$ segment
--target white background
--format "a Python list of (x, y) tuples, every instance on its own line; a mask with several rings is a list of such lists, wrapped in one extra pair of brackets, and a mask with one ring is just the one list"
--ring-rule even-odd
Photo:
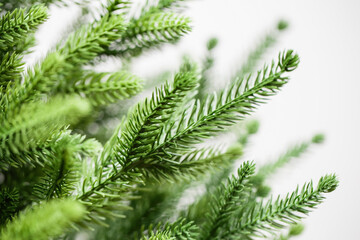
[[(250, 1), (240, 0), (202, 0), (190, 2), (187, 13), (193, 20), (194, 31), (182, 41), (178, 47), (164, 47), (165, 53), (152, 53), (140, 58), (133, 70), (141, 75), (146, 76), (164, 69), (175, 69), (183, 53), (187, 53), (199, 59), (205, 52), (205, 42), (209, 37), (216, 36), (220, 37), (220, 43), (215, 52), (217, 64), (213, 75), (221, 83), (226, 82), (250, 50), (268, 30), (272, 28), (280, 18), (290, 21), (290, 29), (285, 32), (272, 50), (268, 52), (266, 59), (276, 58), (278, 50), (293, 49), (301, 56), (301, 63), (298, 69), (292, 73), (290, 83), (266, 105), (261, 106), (254, 116), (261, 121), (260, 131), (251, 141), (251, 145), (246, 156), (260, 163), (264, 161), (273, 159), (290, 145), (310, 138), (314, 133), (321, 132), (325, 133), (327, 137), (325, 144), (313, 148), (302, 158), (281, 171), (270, 182), (275, 193), (285, 193), (294, 189), (297, 185), (314, 178), (316, 182), (319, 177), (327, 173), (336, 173), (340, 180), (340, 186), (335, 192), (328, 194), (327, 200), (305, 220), (306, 228), (304, 234), (299, 239), (335, 240), (342, 239), (360, 239), (360, 206), (359, 202), (360, 192), (360, 159), (359, 155), (360, 117), (360, 85), (359, 81), (360, 61), (360, 0), (301, 1), (277, 0), (254, 0)], [(39, 37), (41, 46), (38, 50), (44, 54), (54, 39), (58, 39), (66, 28), (66, 24), (78, 11), (74, 8), (60, 10), (52, 7), (52, 18), (41, 30)]]

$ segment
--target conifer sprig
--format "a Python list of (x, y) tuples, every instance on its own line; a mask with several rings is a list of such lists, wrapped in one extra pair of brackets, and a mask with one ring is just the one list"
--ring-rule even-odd
[(219, 149), (215, 146), (211, 146), (213, 147), (196, 149), (182, 155), (173, 155), (163, 159), (160, 161), (156, 159), (147, 161), (146, 162), (152, 170), (144, 172), (144, 176), (150, 179), (160, 180), (175, 181), (187, 180), (190, 178), (198, 181), (200, 177), (207, 173), (212, 172), (230, 164), (234, 159), (238, 159), (242, 154), (242, 149), (234, 148), (228, 151), (224, 152)]
[[(108, 214), (105, 205), (111, 208), (116, 206), (115, 201), (123, 200), (129, 197), (128, 193), (132, 187), (128, 182), (141, 183), (141, 171), (135, 169), (141, 167), (145, 170), (145, 163), (138, 160), (145, 150), (149, 149), (157, 138), (164, 124), (169, 118), (188, 91), (195, 88), (197, 84), (197, 76), (195, 72), (189, 73), (180, 73), (175, 76), (173, 87), (166, 83), (163, 87), (156, 90), (151, 99), (146, 99), (143, 103), (136, 106), (129, 116), (129, 119), (120, 133), (119, 139), (114, 150), (114, 154), (102, 154), (101, 156), (106, 158), (100, 160), (94, 168), (98, 169), (95, 178), (85, 178), (82, 187), (82, 191), (79, 195), (78, 199), (89, 204), (90, 209)], [(114, 156), (116, 160), (110, 159)], [(103, 199), (107, 196), (108, 200)]]
[[(72, 75), (76, 67), (80, 67), (91, 60), (99, 54), (112, 42), (120, 37), (121, 33), (124, 29), (122, 17), (117, 15), (111, 16), (104, 16), (100, 21), (84, 27), (69, 37), (63, 46), (59, 47), (57, 51), (49, 54), (43, 61), (25, 76), (23, 84), (19, 84), (2, 96), (0, 106), (4, 112), (18, 109), (21, 104), (30, 99), (34, 98), (40, 94), (49, 94), (51, 90), (56, 89), (60, 91), (66, 88), (67, 84), (71, 84), (74, 80)], [(80, 72), (77, 68), (75, 72)]]
[(2, 160), (0, 166), (7, 164), (14, 167), (19, 167), (26, 163), (29, 164), (35, 164), (31, 161), (35, 161), (37, 159), (17, 157), (10, 157), (12, 154), (19, 155), (26, 151), (37, 147), (40, 143), (45, 141), (62, 128), (70, 123), (74, 123), (81, 117), (85, 115), (90, 111), (90, 107), (87, 102), (75, 97), (71, 98), (64, 99), (60, 98), (56, 98), (45, 104), (41, 102), (30, 103), (23, 106), (19, 112), (9, 114), (5, 120), (2, 120), (2, 125), (0, 129), (0, 159)]
[(40, 184), (35, 185), (34, 191), (38, 192), (39, 198), (42, 199), (48, 200), (52, 198), (60, 198), (65, 197), (75, 188), (73, 185), (77, 180), (78, 168), (79, 167), (75, 166), (79, 164), (73, 160), (71, 149), (64, 148), (57, 150), (55, 157), (52, 161), (45, 165), (44, 170), (45, 175)]
[(332, 192), (339, 185), (335, 175), (326, 175), (320, 179), (316, 188), (314, 188), (312, 182), (303, 185), (302, 190), (297, 189), (293, 192), (281, 200), (279, 196), (275, 201), (269, 200), (265, 205), (259, 204), (245, 211), (240, 217), (237, 223), (233, 226), (231, 230), (224, 233), (223, 238), (236, 237), (237, 235), (256, 236), (266, 236), (266, 231), (271, 233), (288, 225), (296, 223), (324, 200), (324, 193)]
[(35, 5), (27, 11), (24, 9), (16, 9), (3, 15), (0, 20), (0, 50), (5, 52), (9, 50), (26, 37), (30, 33), (34, 31), (38, 26), (46, 20), (48, 16), (46, 7), (39, 5)]
[(119, 41), (118, 41), (104, 53), (108, 55), (123, 57), (137, 56), (144, 50), (150, 48), (155, 47), (162, 43), (169, 42), (173, 42), (177, 40), (182, 36), (191, 30), (190, 23), (190, 19), (186, 17), (173, 13), (153, 13), (132, 21), (129, 25)]
[(236, 177), (232, 176), (228, 181), (227, 185), (224, 185), (219, 188), (217, 194), (215, 195), (210, 203), (211, 211), (208, 215), (208, 219), (204, 224), (201, 239), (205, 239), (214, 238), (222, 234), (218, 232), (224, 231), (229, 224), (230, 224), (231, 216), (237, 210), (237, 206), (242, 203), (241, 202), (244, 197), (243, 192), (245, 188), (245, 183), (255, 171), (255, 164), (251, 162), (244, 162), (238, 170), (238, 176)]
[(282, 86), (288, 82), (288, 77), (282, 76), (287, 72), (293, 71), (297, 66), (299, 62), (299, 57), (291, 50), (279, 54), (279, 60), (277, 64), (273, 62), (270, 67), (265, 66), (263, 70), (259, 72), (253, 82), (250, 76), (234, 83), (226, 90), (221, 92), (218, 98), (214, 95), (208, 97), (205, 103), (195, 102), (190, 110), (186, 109), (181, 116), (174, 131), (174, 128), (169, 128), (169, 131), (165, 133), (165, 137), (162, 143), (156, 146), (146, 157), (150, 157), (154, 156), (164, 158), (170, 154), (178, 152), (183, 149), (188, 149), (191, 145), (199, 143), (203, 140), (212, 136), (219, 132), (224, 130), (225, 127), (229, 126), (242, 119), (253, 111), (256, 107), (270, 96), (274, 95)]
[(142, 88), (142, 80), (138, 77), (128, 72), (124, 71), (119, 71), (121, 72), (109, 73), (105, 72), (101, 73), (92, 72), (88, 73), (78, 81), (75, 81), (73, 85), (67, 87), (69, 93), (76, 93), (80, 95), (85, 97), (94, 105), (101, 105), (114, 102), (134, 95), (139, 92)]
[(121, 131), (119, 140), (116, 147), (116, 160), (125, 170), (129, 170), (135, 167), (139, 167), (147, 162), (142, 162), (140, 158), (152, 149), (156, 141), (158, 141), (162, 129), (171, 116), (187, 94), (197, 86), (197, 74), (195, 70), (192, 72), (184, 73), (180, 72), (175, 76), (173, 85), (171, 87), (167, 82), (163, 87), (156, 89), (151, 98), (149, 99), (145, 99), (144, 103), (137, 105), (132, 112), (125, 126)]
[(80, 179), (81, 169), (81, 163), (87, 161), (87, 158), (96, 157), (96, 154), (101, 147), (99, 143), (92, 139), (84, 140), (85, 137), (77, 134), (71, 134), (71, 132), (67, 130), (68, 131), (62, 131), (54, 136), (50, 141), (52, 143), (47, 143), (49, 146), (46, 154), (47, 160), (44, 164), (43, 171), (43, 175), (41, 179), (33, 188), (34, 194), (38, 200), (48, 200), (52, 198), (60, 198), (69, 197), (75, 189), (77, 184)]
[(18, 83), (1, 95), (0, 96), (0, 107), (2, 111), (6, 115), (19, 111), (21, 105), (28, 101), (33, 100), (31, 101), (38, 100), (39, 96), (44, 93), (48, 93), (50, 90), (61, 77), (59, 77), (59, 72), (65, 71), (66, 65), (64, 61), (64, 58), (55, 52), (55, 53), (50, 54), (46, 57), (41, 65), (39, 64), (34, 67), (34, 69), (28, 71), (26, 76), (24, 78), (24, 83)]
[(58, 52), (65, 57), (65, 61), (69, 62), (75, 65), (75, 67), (86, 63), (94, 59), (98, 55), (104, 51), (104, 48), (109, 46), (112, 42), (121, 37), (125, 29), (123, 17), (120, 15), (105, 15), (97, 22), (95, 22), (83, 27), (70, 36), (63, 46), (60, 45), (58, 48)]
[[(208, 220), (207, 215), (207, 211), (209, 208), (209, 202), (214, 201), (213, 195), (218, 193), (219, 187), (226, 183), (233, 169), (234, 162), (242, 157), (243, 153), (248, 141), (249, 137), (257, 132), (258, 128), (258, 122), (254, 120), (248, 122), (240, 124), (240, 126), (237, 126), (238, 130), (238, 141), (239, 142), (228, 148), (225, 154), (229, 154), (226, 161), (225, 165), (218, 169), (212, 173), (210, 178), (206, 179), (205, 184), (206, 192), (186, 209), (185, 211), (181, 212), (181, 215), (190, 221), (194, 221), (197, 225), (201, 225)], [(254, 177), (253, 175), (249, 181)]]
[(25, 9), (16, 9), (3, 15), (0, 20), (0, 87), (4, 91), (10, 82), (10, 84), (20, 79), (20, 74), (23, 69), (22, 56), (19, 54), (28, 47), (28, 36), (35, 31), (37, 27), (47, 19), (47, 8), (41, 5), (36, 5), (27, 10)]
[(77, 189), (77, 194), (76, 199), (85, 206), (86, 206), (87, 212), (86, 218), (79, 224), (85, 228), (90, 228), (89, 223), (93, 223), (104, 226), (108, 225), (103, 221), (107, 218), (124, 217), (124, 215), (118, 212), (132, 209), (125, 203), (133, 198), (131, 192), (135, 190), (136, 185), (142, 183), (141, 178), (141, 174), (135, 173), (126, 173), (115, 171), (115, 173), (111, 167), (102, 167), (101, 162), (97, 163), (91, 163), (85, 162), (86, 168), (87, 170), (83, 171), (83, 175), (80, 180), (80, 185)]

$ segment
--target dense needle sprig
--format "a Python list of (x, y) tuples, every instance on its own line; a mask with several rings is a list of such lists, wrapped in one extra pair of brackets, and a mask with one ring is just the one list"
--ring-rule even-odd
[[(286, 29), (287, 23), (281, 20), (252, 51), (225, 88), (209, 94), (207, 88), (215, 61), (214, 49), (219, 39), (211, 38), (207, 44), (208, 54), (200, 64), (187, 56), (176, 73), (164, 74), (153, 82), (143, 84), (144, 80), (131, 72), (131, 61), (149, 49), (160, 49), (165, 44), (175, 44), (192, 29), (191, 20), (181, 12), (185, 5), (183, 0), (146, 1), (135, 12), (133, 1), (109, 0), (101, 4), (98, 13), (91, 15), (87, 1), (76, 1), (83, 9), (83, 14), (73, 26), (73, 32), (64, 38), (37, 63), (24, 71), (24, 57), (36, 43), (34, 36), (36, 30), (48, 17), (47, 5), (67, 2), (50, 0), (0, 1), (0, 238), (5, 240), (30, 239), (77, 239), (77, 234), (81, 232), (89, 239), (194, 240), (217, 239), (240, 239), (266, 238), (278, 234), (280, 229), (287, 229), (288, 235), (278, 235), (277, 239), (288, 239), (299, 234), (303, 228), (299, 221), (323, 201), (326, 193), (332, 192), (339, 185), (335, 175), (324, 175), (316, 187), (310, 182), (283, 197), (265, 199), (272, 189), (266, 185), (266, 179), (279, 168), (298, 158), (312, 145), (323, 142), (323, 135), (316, 135), (310, 140), (291, 147), (275, 161), (267, 163), (255, 170), (255, 162), (242, 160), (249, 138), (258, 130), (258, 121), (245, 119), (290, 81), (289, 74), (299, 66), (299, 56), (292, 50), (281, 51), (276, 59), (254, 72), (267, 49), (272, 46), (281, 31)], [(110, 58), (120, 58), (122, 65), (114, 71), (100, 70), (94, 66)], [(123, 100), (139, 93), (143, 89), (150, 94), (130, 108)], [(235, 135), (231, 145), (216, 143), (216, 136), (230, 132)], [(94, 139), (88, 135), (99, 137), (104, 129), (111, 132), (115, 127), (112, 136)], [(241, 164), (236, 173), (232, 175), (233, 169), (240, 160)]]

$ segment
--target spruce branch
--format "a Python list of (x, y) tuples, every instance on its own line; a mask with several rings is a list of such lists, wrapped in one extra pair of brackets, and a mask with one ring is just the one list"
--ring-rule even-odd
[[(51, 164), (58, 155), (57, 150), (59, 146), (65, 143), (63, 139), (68, 139), (77, 143), (76, 139), (80, 139), (84, 138), (75, 134), (75, 135), (65, 128), (65, 129), (55, 133), (48, 139), (46, 141), (38, 142), (36, 146), (26, 150), (22, 150), (20, 154), (11, 153), (6, 158), (7, 160), (0, 164), (0, 170), (6, 170), (5, 176), (10, 182), (15, 184), (10, 186), (15, 186), (21, 182), (32, 181), (31, 190), (32, 194), (33, 185), (38, 183), (38, 177), (43, 177), (42, 173), (46, 173), (46, 170), (40, 173), (36, 170), (40, 167), (46, 168), (47, 164)], [(102, 147), (100, 143), (92, 139), (89, 139), (76, 146), (77, 151), (76, 156), (78, 162), (82, 162), (82, 157), (89, 156), (93, 157), (98, 155)], [(21, 163), (21, 170), (8, 164), (7, 162)], [(20, 171), (28, 171), (26, 172), (34, 171), (34, 176), (30, 174), (23, 175)], [(41, 196), (36, 198), (43, 199)], [(29, 184), (25, 186), (28, 188)], [(25, 191), (21, 191), (23, 194)]]
[[(242, 154), (242, 149), (231, 149), (225, 152), (213, 146), (213, 147), (196, 149), (182, 155), (172, 155), (161, 159), (161, 161), (154, 159), (151, 161), (145, 161), (144, 171), (143, 173), (146, 178), (158, 181), (164, 180), (169, 181), (177, 181), (194, 179), (198, 181), (200, 177), (205, 175), (206, 173), (213, 172), (229, 165), (231, 161), (239, 158)], [(148, 164), (149, 171), (146, 171)]]
[[(156, 170), (154, 175), (154, 167), (152, 164), (150, 173), (145, 172), (146, 180), (146, 185), (134, 193), (140, 198), (132, 200), (130, 205), (134, 210), (127, 213), (127, 224), (122, 228), (117, 228), (115, 235), (125, 238), (131, 236), (138, 231), (137, 224), (140, 220), (144, 226), (148, 226), (155, 222), (165, 221), (173, 215), (180, 198), (184, 192), (194, 181), (191, 180), (199, 181), (204, 175), (204, 173), (212, 173), (213, 169), (221, 168), (233, 159), (237, 159), (242, 153), (242, 149), (230, 149), (224, 152), (219, 149), (204, 148), (204, 149), (195, 150), (184, 156), (177, 156), (174, 160), (171, 168), (166, 160), (156, 164)], [(97, 236), (107, 235), (106, 230), (98, 233)], [(111, 226), (120, 224), (121, 220), (111, 224)], [(190, 221), (198, 219), (190, 219), (187, 217), (185, 218)], [(180, 166), (181, 162), (185, 162), (184, 166)], [(201, 209), (207, 211), (208, 207)], [(156, 182), (151, 181), (155, 178)], [(161, 166), (166, 164), (166, 167)], [(193, 165), (190, 163), (194, 161)]]
[(72, 93), (76, 93), (83, 96), (87, 99), (94, 105), (101, 105), (114, 102), (121, 99), (128, 98), (138, 93), (142, 88), (142, 80), (138, 77), (128, 72), (124, 71), (119, 71), (121, 72), (109, 73), (105, 72), (101, 73), (91, 72), (87, 74), (79, 80), (75, 81), (73, 85), (67, 88), (67, 92)]
[(131, 209), (126, 202), (132, 199), (131, 191), (134, 191), (136, 185), (142, 183), (140, 179), (141, 175), (134, 173), (126, 173), (126, 175), (121, 172), (113, 172), (111, 167), (102, 167), (100, 163), (96, 163), (90, 165), (95, 171), (91, 172), (91, 170), (86, 174), (83, 175), (80, 180), (80, 185), (77, 190), (77, 194), (76, 199), (85, 206), (86, 206), (87, 212), (86, 218), (79, 225), (85, 228), (90, 228), (89, 223), (94, 223), (98, 225), (107, 226), (107, 224), (103, 221), (107, 218), (111, 218), (118, 217), (116, 218), (125, 217), (118, 211), (131, 210)]
[[(143, 103), (136, 106), (133, 111), (129, 114), (129, 118), (124, 127), (119, 134), (120, 136), (117, 141), (110, 141), (116, 144), (114, 149), (107, 153), (102, 153), (100, 158), (96, 164), (95, 169), (99, 169), (95, 174), (95, 180), (91, 177), (84, 179), (78, 199), (89, 205), (89, 209), (100, 214), (110, 214), (106, 209), (115, 207), (114, 201), (124, 200), (129, 197), (128, 194), (129, 190), (133, 188), (129, 183), (142, 183), (141, 174), (137, 169), (145, 164), (138, 161), (143, 152), (150, 148), (159, 135), (164, 124), (175, 110), (176, 107), (187, 92), (196, 87), (197, 83), (196, 73), (190, 72), (188, 73), (180, 73), (175, 76), (173, 86), (166, 84), (155, 91), (150, 99), (146, 99)], [(105, 151), (113, 148), (114, 146), (106, 146)], [(110, 159), (114, 156), (116, 160)], [(118, 136), (114, 135), (114, 140)], [(123, 209), (122, 204), (119, 209)], [(109, 199), (105, 201), (104, 197)]]
[(46, 240), (52, 237), (56, 237), (62, 234), (68, 228), (83, 217), (85, 213), (85, 208), (77, 202), (73, 200), (54, 200), (32, 208), (26, 209), (10, 222), (1, 230), (0, 237), (3, 240), (18, 240), (31, 239)]
[(138, 160), (140, 158), (152, 149), (155, 142), (159, 139), (161, 131), (165, 124), (185, 97), (187, 93), (194, 89), (197, 85), (197, 75), (195, 71), (185, 73), (181, 72), (175, 75), (173, 86), (168, 83), (154, 91), (151, 98), (146, 100), (142, 103), (137, 105), (129, 115), (129, 119), (123, 129), (121, 129), (119, 140), (116, 147), (116, 160), (125, 170), (129, 170), (146, 163)]
[(297, 66), (299, 62), (298, 54), (294, 54), (292, 50), (287, 51), (279, 54), (279, 60), (277, 64), (273, 62), (270, 67), (265, 66), (263, 70), (258, 72), (257, 76), (253, 79), (249, 76), (233, 83), (227, 90), (221, 92), (219, 96), (213, 95), (209, 96), (205, 102), (196, 101), (190, 109), (186, 109), (176, 123), (172, 124), (176, 127), (170, 128), (165, 134), (164, 140), (159, 144), (150, 152), (143, 157), (146, 158), (162, 158), (171, 154), (175, 154), (182, 150), (186, 150), (192, 145), (199, 143), (221, 131), (226, 127), (232, 125), (237, 121), (241, 120), (253, 111), (256, 107), (270, 96), (275, 95), (282, 86), (287, 83), (289, 78), (283, 75), (287, 72), (293, 71)]
[(98, 55), (104, 51), (104, 48), (108, 47), (112, 42), (121, 37), (125, 29), (124, 25), (124, 21), (121, 15), (109, 15), (107, 14), (101, 18), (98, 22), (95, 22), (83, 27), (70, 36), (64, 44), (58, 46), (58, 52), (64, 56), (66, 62), (73, 64), (75, 67), (86, 63), (94, 59)]
[(72, 79), (75, 70), (79, 72), (77, 68), (81, 65), (86, 63), (91, 60), (104, 50), (103, 49), (116, 39), (120, 37), (121, 32), (124, 30), (122, 17), (116, 15), (112, 16), (104, 16), (100, 21), (84, 27), (69, 37), (62, 47), (59, 46), (57, 51), (49, 54), (44, 60), (25, 76), (24, 80), (24, 84), (18, 85), (4, 94), (0, 101), (0, 106), (4, 112), (20, 108), (21, 104), (32, 98), (34, 98), (40, 94), (48, 94), (51, 90), (56, 89), (59, 91), (75, 80)]
[(90, 108), (87, 102), (75, 97), (70, 97), (65, 99), (61, 98), (56, 98), (46, 103), (40, 102), (30, 103), (22, 106), (22, 108), (17, 112), (9, 114), (6, 119), (2, 120), (2, 125), (0, 129), (0, 150), (1, 168), (5, 163), (16, 168), (25, 164), (33, 164), (34, 159), (18, 158), (9, 158), (12, 154), (21, 155), (23, 151), (26, 151), (37, 147), (40, 143), (45, 141), (48, 139), (59, 130), (68, 124), (76, 122), (81, 117), (85, 115), (89, 112)]
[(17, 9), (11, 12), (9, 12), (3, 15), (0, 20), (0, 51), (1, 49), (0, 58), (0, 87), (4, 90), (6, 89), (8, 84), (19, 80), (23, 65), (20, 53), (22, 53), (28, 49), (32, 42), (33, 37), (28, 37), (35, 31), (37, 27), (47, 19), (47, 8), (41, 5), (35, 5), (28, 10), (22, 9)]
[(218, 189), (218, 193), (214, 195), (212, 200), (210, 203), (211, 209), (207, 221), (204, 222), (204, 228), (200, 239), (204, 239), (215, 238), (221, 235), (221, 233), (229, 223), (232, 215), (236, 210), (236, 206), (241, 203), (241, 199), (243, 198), (243, 192), (245, 187), (245, 183), (249, 178), (255, 171), (255, 164), (251, 162), (244, 162), (238, 170), (238, 176), (236, 177), (232, 176), (228, 181), (227, 185), (223, 185)]
[(173, 13), (153, 13), (132, 21), (129, 25), (119, 41), (118, 41), (105, 52), (106, 55), (124, 57), (137, 56), (145, 49), (155, 47), (162, 43), (169, 42), (173, 42), (177, 40), (182, 36), (191, 30), (189, 18)]
[(266, 233), (273, 233), (277, 230), (283, 228), (288, 225), (296, 223), (324, 200), (324, 193), (332, 192), (339, 185), (335, 175), (325, 175), (327, 176), (321, 177), (316, 188), (314, 188), (312, 182), (303, 185), (302, 190), (297, 189), (290, 194), (287, 194), (285, 198), (281, 199), (278, 197), (275, 201), (269, 200), (265, 205), (261, 203), (250, 209), (246, 210), (239, 217), (239, 219), (235, 225), (228, 231), (224, 233), (223, 238), (235, 237), (239, 235), (256, 236), (266, 236)]
[(47, 10), (45, 6), (39, 5), (35, 5), (27, 11), (24, 9), (16, 9), (3, 15), (0, 20), (0, 50), (5, 52), (15, 46), (19, 42), (24, 39), (27, 35), (32, 32), (42, 23), (47, 19)]
[(141, 174), (133, 173), (124, 173), (116, 169), (111, 163), (109, 159), (113, 158), (113, 147), (117, 140), (117, 132), (115, 132), (113, 136), (105, 146), (99, 151), (97, 155), (93, 157), (88, 161), (83, 161), (82, 168), (82, 175), (76, 189), (76, 199), (85, 205), (88, 213), (86, 218), (81, 224), (84, 228), (89, 228), (89, 222), (99, 225), (106, 226), (108, 225), (104, 222), (105, 218), (124, 217), (124, 215), (119, 214), (119, 211), (132, 209), (123, 201), (128, 201), (133, 198), (129, 192), (134, 191), (135, 185), (143, 182), (140, 180)]
[(218, 187), (225, 183), (233, 169), (234, 162), (240, 159), (244, 152), (244, 148), (247, 146), (248, 139), (251, 135), (256, 133), (258, 128), (258, 122), (254, 120), (245, 122), (236, 127), (238, 138), (238, 143), (231, 146), (225, 152), (227, 160), (225, 161), (225, 165), (213, 172), (209, 178), (205, 180), (205, 184), (206, 192), (199, 197), (195, 202), (188, 206), (186, 210), (181, 212), (181, 216), (182, 216), (189, 220), (194, 221), (198, 225), (202, 225), (207, 219), (207, 211), (209, 208), (209, 204), (213, 199), (213, 195), (218, 192)]
[(50, 90), (61, 77), (59, 73), (66, 70), (66, 65), (63, 57), (55, 52), (48, 55), (44, 60), (42, 64), (36, 65), (33, 69), (28, 71), (24, 78), (23, 83), (17, 83), (12, 87), (7, 89), (7, 91), (0, 96), (0, 106), (1, 112), (5, 113), (5, 116), (19, 110), (23, 104), (29, 101), (33, 101), (38, 99), (41, 94), (48, 93)]
[(62, 131), (53, 137), (47, 145), (49, 146), (47, 150), (47, 156), (48, 160), (44, 163), (43, 172), (43, 176), (40, 181), (33, 186), (33, 191), (38, 200), (48, 200), (52, 198), (63, 198), (71, 195), (80, 178), (81, 168), (81, 163), (86, 161), (88, 157), (95, 157), (95, 154), (101, 146), (94, 139), (89, 139), (85, 141), (85, 137), (77, 134), (70, 134), (70, 131)]

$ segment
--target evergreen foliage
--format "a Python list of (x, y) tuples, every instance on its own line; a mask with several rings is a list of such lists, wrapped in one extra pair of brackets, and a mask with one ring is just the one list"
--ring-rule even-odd
[[(16, 217), (13, 221), (8, 223), (5, 228), (0, 232), (1, 239), (8, 240), (37, 239), (48, 239), (49, 237), (56, 236), (60, 234), (73, 223), (82, 218), (85, 212), (85, 208), (79, 203), (69, 199), (64, 200), (54, 200), (25, 210)], [(34, 223), (36, 223), (36, 227), (34, 227)]]
[[(96, 16), (81, 16), (72, 33), (61, 41), (39, 62), (24, 72), (23, 57), (35, 43), (34, 32), (48, 17), (47, 6), (62, 1), (1, 1), (0, 40), (0, 239), (74, 239), (81, 231), (89, 239), (172, 239), (248, 239), (265, 238), (288, 239), (302, 233), (301, 219), (324, 200), (325, 194), (334, 191), (339, 182), (333, 174), (323, 176), (315, 187), (311, 181), (283, 197), (265, 199), (272, 189), (266, 185), (266, 179), (277, 170), (307, 151), (312, 144), (320, 144), (325, 138), (321, 134), (290, 148), (275, 161), (267, 163), (256, 170), (254, 161), (244, 161), (242, 157), (249, 138), (256, 133), (259, 126), (257, 121), (245, 119), (261, 104), (277, 93), (289, 80), (289, 74), (299, 66), (299, 56), (292, 50), (281, 51), (275, 60), (254, 72), (266, 50), (273, 45), (281, 31), (287, 29), (287, 23), (281, 20), (249, 55), (226, 88), (209, 94), (207, 89), (215, 59), (214, 53), (218, 40), (214, 37), (207, 42), (207, 56), (199, 65), (190, 58), (185, 58), (178, 71), (159, 86), (154, 81), (143, 85), (143, 80), (129, 71), (132, 59), (142, 54), (145, 50), (161, 48), (165, 43), (174, 44), (185, 34), (191, 31), (190, 19), (181, 13), (185, 1), (177, 0), (146, 1), (140, 8), (138, 14), (131, 15), (132, 1), (108, 0)], [(119, 58), (126, 64), (115, 72), (96, 72), (93, 66), (110, 56)], [(157, 85), (150, 96), (129, 108), (123, 101), (148, 87)], [(207, 141), (231, 129), (237, 140), (229, 146)], [(109, 130), (114, 119), (119, 123), (111, 136), (100, 133), (105, 129)], [(192, 191), (203, 188), (192, 201), (188, 203)], [(240, 162), (240, 168), (233, 174), (233, 167)], [(80, 2), (86, 10), (86, 1)], [(287, 234), (281, 233), (281, 229), (287, 229)]]
[(66, 92), (69, 93), (75, 93), (86, 98), (93, 105), (104, 105), (115, 102), (118, 100), (131, 97), (137, 93), (143, 88), (141, 84), (142, 80), (138, 77), (128, 72), (124, 71), (120, 71), (112, 73), (104, 72), (100, 73), (94, 72), (89, 72), (79, 79), (67, 87)]
[(176, 41), (183, 35), (191, 30), (189, 23), (190, 22), (189, 18), (173, 13), (165, 13), (156, 11), (153, 13), (149, 13), (145, 14), (138, 19), (133, 19), (130, 23), (124, 35), (109, 48), (109, 50), (105, 52), (106, 55), (124, 57), (140, 55), (143, 50), (157, 46), (162, 43)]

